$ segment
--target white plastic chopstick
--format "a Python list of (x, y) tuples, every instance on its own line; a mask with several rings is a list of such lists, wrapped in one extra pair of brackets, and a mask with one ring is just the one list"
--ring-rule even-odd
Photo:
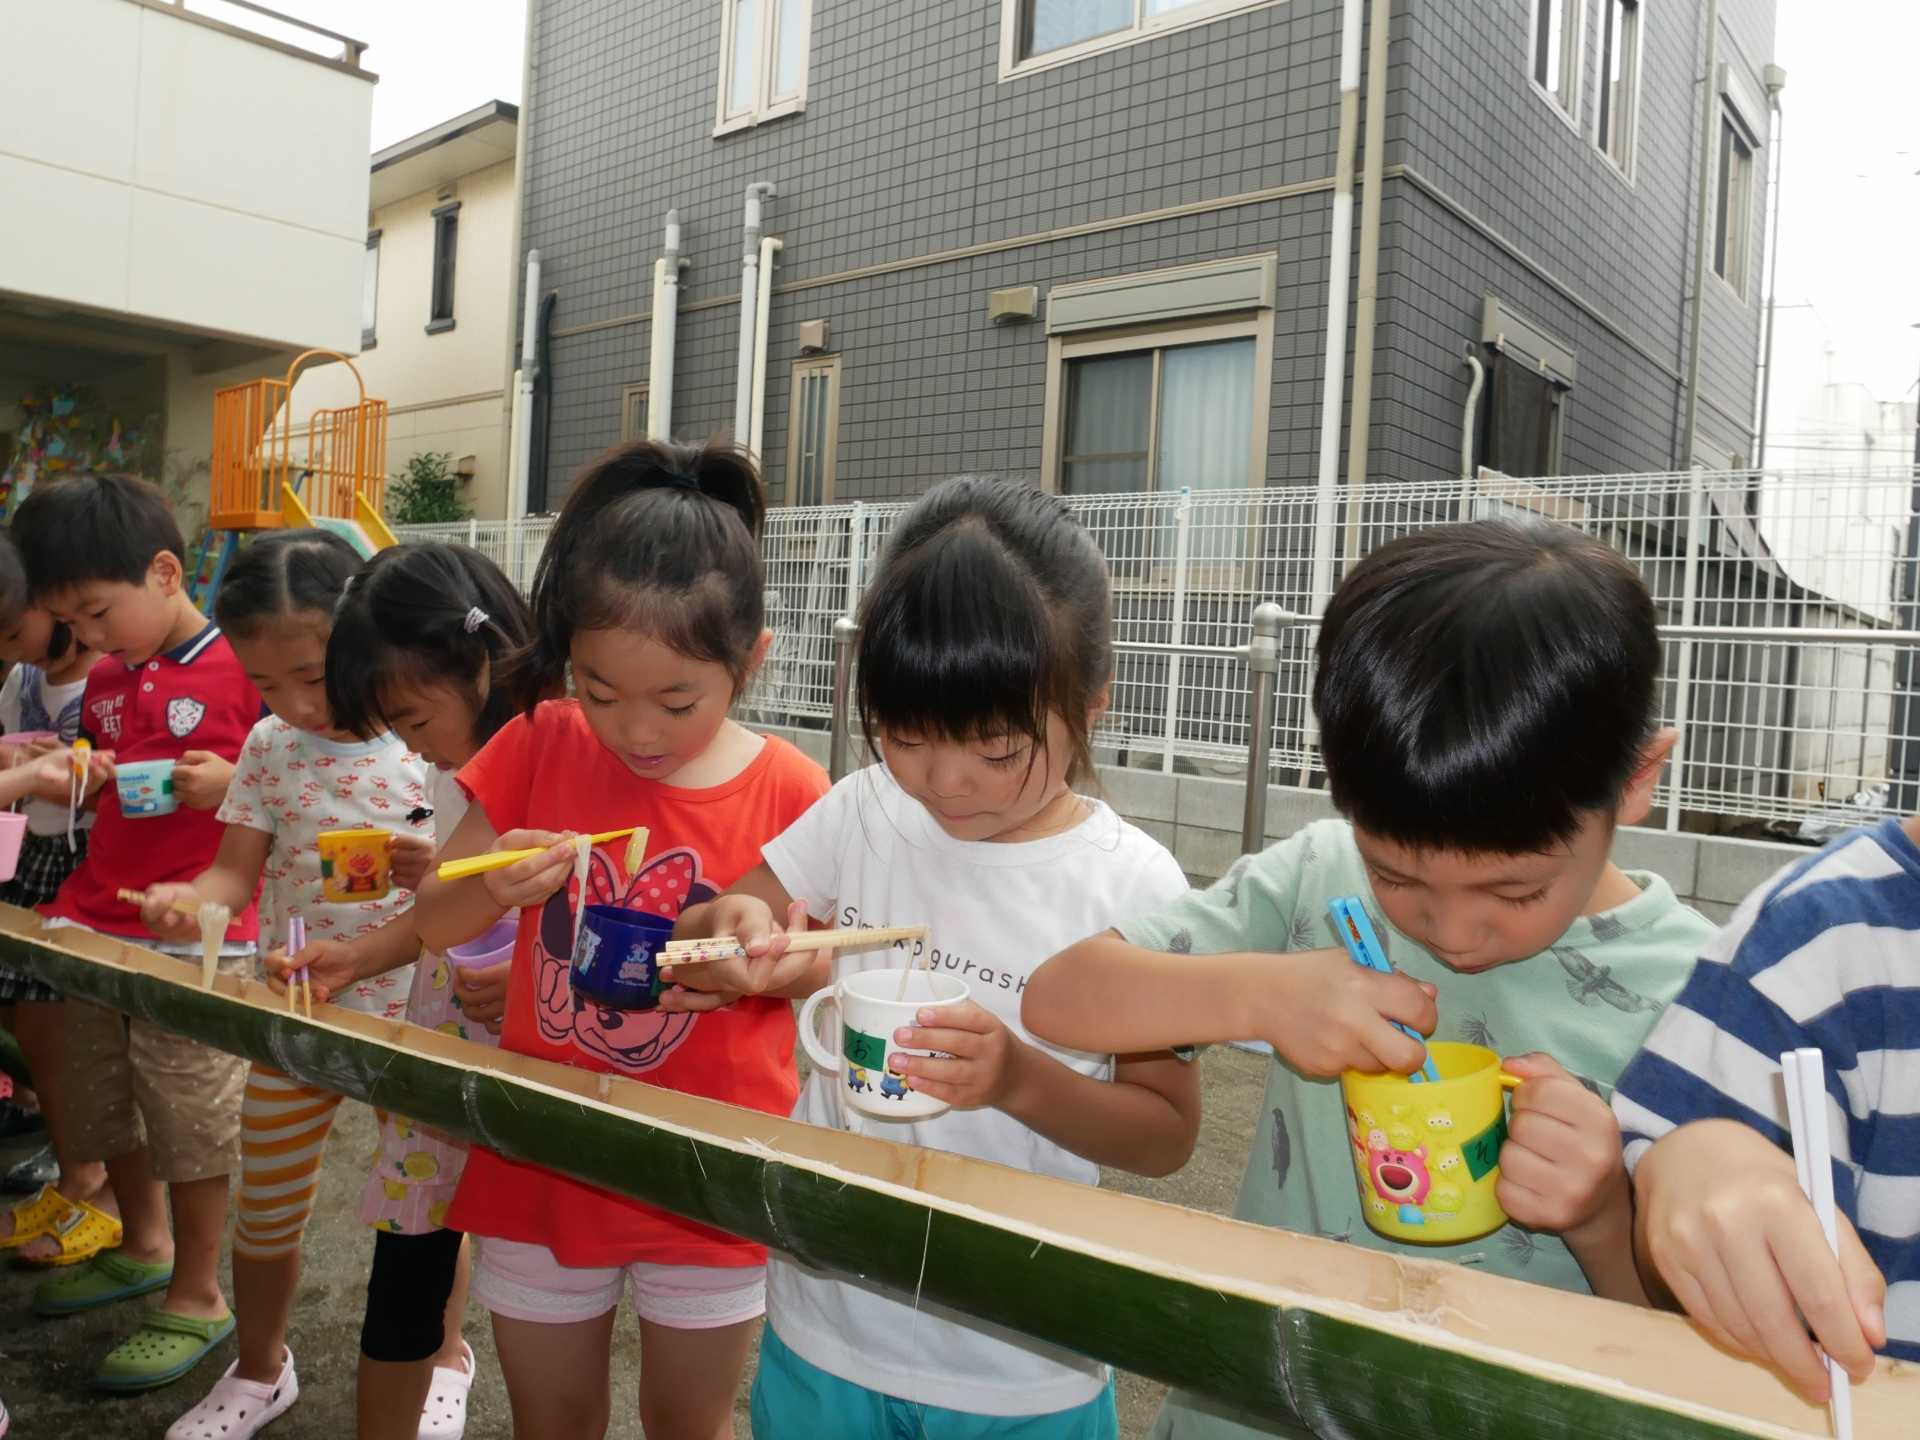
[[(1813, 1207), (1830, 1249), (1838, 1257), (1838, 1251), (1823, 1054), (1818, 1048), (1804, 1047), (1781, 1054), (1780, 1060), (1799, 1185)], [(1831, 1385), (1830, 1415), (1836, 1440), (1853, 1440), (1850, 1381), (1846, 1371), (1830, 1356), (1825, 1357)]]

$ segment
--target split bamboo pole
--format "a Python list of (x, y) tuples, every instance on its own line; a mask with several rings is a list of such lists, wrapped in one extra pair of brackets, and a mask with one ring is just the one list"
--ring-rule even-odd
[[(192, 963), (84, 930), (42, 931), (31, 913), (0, 904), (0, 957), (61, 989), (497, 1150), (781, 1249), (812, 1265), (855, 1275), (924, 1304), (948, 1306), (1181, 1387), (1251, 1417), (1306, 1423), (1317, 1435), (1376, 1440), (1426, 1434), (1456, 1440), (1718, 1440), (1722, 1437), (1816, 1437), (1828, 1434), (1826, 1412), (1794, 1397), (1771, 1372), (1718, 1352), (1681, 1319), (1440, 1264), (1272, 1230), (951, 1155), (815, 1127), (651, 1086), (489, 1049), (424, 1029), (322, 1006), (313, 1021), (288, 1014), (264, 985), (227, 976), (200, 990)], [(1855, 1394), (1857, 1435), (1903, 1436), (1920, 1410), (1920, 1370), (1889, 1361)]]

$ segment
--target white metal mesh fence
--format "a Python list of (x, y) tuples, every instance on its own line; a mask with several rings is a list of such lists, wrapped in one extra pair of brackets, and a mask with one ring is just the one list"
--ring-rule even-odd
[[(1380, 484), (1336, 490), (1322, 544), (1329, 586), (1361, 555), (1399, 534), (1458, 519), (1527, 514), (1594, 534), (1628, 556), (1647, 580), (1666, 635), (1662, 715), (1682, 733), (1661, 804), (1679, 776), (1679, 809), (1763, 821), (1916, 805), (1910, 782), (1920, 770), (1920, 708), (1908, 703), (1908, 677), (1920, 689), (1913, 583), (1914, 473), (1858, 470), (1809, 473), (1689, 473)], [(1309, 486), (1164, 495), (1098, 495), (1068, 499), (1112, 565), (1117, 666), (1112, 706), (1098, 740), (1133, 763), (1243, 775), (1248, 745), (1246, 644), (1254, 605), (1273, 600), (1297, 618), (1317, 615), (1326, 597), (1315, 594), (1316, 495)], [(825, 725), (833, 707), (832, 621), (853, 612), (905, 502), (772, 510), (765, 545), (773, 654), (744, 706), (766, 722)], [(1319, 783), (1309, 712), (1311, 618), (1283, 633), (1270, 773), (1277, 783)], [(404, 537), (476, 544), (525, 588), (553, 521), (538, 518), (405, 529)]]

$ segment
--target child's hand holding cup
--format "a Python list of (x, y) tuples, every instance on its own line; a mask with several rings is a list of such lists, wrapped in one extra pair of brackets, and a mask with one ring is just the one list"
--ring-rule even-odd
[[(920, 1026), (922, 1012), (936, 1006), (936, 1028), (979, 1008), (970, 1005), (970, 987), (955, 977), (926, 970), (875, 969), (849, 973), (829, 989), (818, 991), (804, 1005), (797, 1020), (800, 1039), (816, 1069), (839, 1077), (837, 1087), (842, 1105), (879, 1119), (928, 1120), (949, 1110), (950, 1102), (912, 1086), (891, 1058), (903, 1053), (951, 1060), (953, 1055), (928, 1049), (911, 1050), (896, 1043), (895, 1032)], [(818, 1011), (831, 1004), (838, 1013), (840, 1042), (830, 1047), (818, 1037)]]

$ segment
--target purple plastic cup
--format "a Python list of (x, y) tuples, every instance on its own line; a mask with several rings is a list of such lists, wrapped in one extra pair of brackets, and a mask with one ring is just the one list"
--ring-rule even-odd
[(518, 932), (518, 913), (498, 920), (488, 931), (472, 940), (452, 947), (446, 952), (446, 958), (455, 968), (472, 970), (489, 968), (512, 959)]

